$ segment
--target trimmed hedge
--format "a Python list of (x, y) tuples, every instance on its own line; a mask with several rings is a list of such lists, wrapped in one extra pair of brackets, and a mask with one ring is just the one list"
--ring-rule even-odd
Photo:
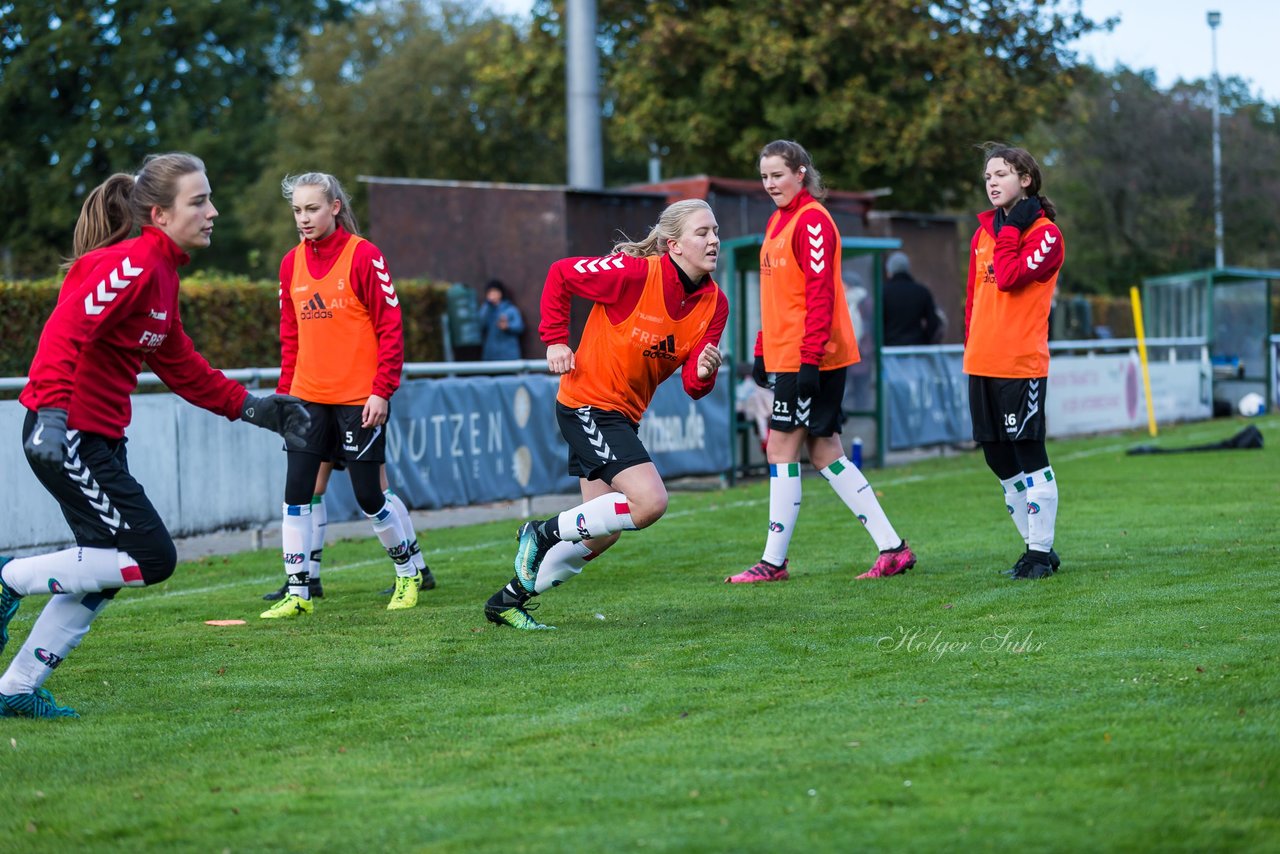
[[(196, 273), (182, 282), (181, 307), (184, 328), (209, 362), (217, 368), (277, 367), (280, 359), (278, 286), (274, 281), (255, 281), (243, 277)], [(6, 343), (0, 354), (0, 376), (26, 376), (43, 326), (56, 304), (60, 278), (18, 282), (0, 282), (0, 335)], [(406, 362), (439, 361), (443, 360), (443, 341), (440, 323), (446, 309), (446, 286), (436, 282), (403, 279), (396, 281), (404, 325)]]

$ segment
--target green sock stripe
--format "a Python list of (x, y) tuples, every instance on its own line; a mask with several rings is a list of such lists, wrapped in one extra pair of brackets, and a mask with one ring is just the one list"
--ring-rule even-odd
[(323, 493), (319, 495), (314, 495), (310, 503), (313, 507), (323, 503), (324, 498)]
[(828, 466), (827, 470), (835, 477), (845, 470), (846, 467), (841, 460), (836, 460)]

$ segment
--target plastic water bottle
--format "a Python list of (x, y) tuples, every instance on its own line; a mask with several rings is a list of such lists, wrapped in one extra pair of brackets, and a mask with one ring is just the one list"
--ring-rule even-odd
[(852, 442), (850, 450), (850, 457), (855, 467), (861, 469), (862, 465), (862, 459), (863, 441), (861, 437), (855, 437)]

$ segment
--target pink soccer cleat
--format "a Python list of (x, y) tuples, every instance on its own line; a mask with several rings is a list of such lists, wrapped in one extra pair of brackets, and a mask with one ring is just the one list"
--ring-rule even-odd
[(776, 567), (762, 560), (750, 568), (736, 575), (726, 577), (725, 582), (734, 584), (783, 581), (789, 579), (789, 574), (787, 570), (788, 560), (784, 560), (782, 567)]
[(858, 579), (868, 579), (889, 577), (903, 573), (916, 564), (916, 557), (904, 539), (900, 546), (896, 549), (882, 551), (871, 569), (865, 573), (857, 576)]

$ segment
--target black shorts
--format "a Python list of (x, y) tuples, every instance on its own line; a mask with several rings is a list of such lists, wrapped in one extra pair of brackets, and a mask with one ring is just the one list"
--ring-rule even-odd
[(341, 469), (349, 462), (372, 462), (382, 464), (385, 460), (386, 429), (385, 425), (369, 428), (362, 427), (364, 405), (341, 405), (304, 402), (311, 419), (304, 448), (298, 449), (287, 448), (288, 452), (313, 454)]
[(805, 428), (811, 436), (820, 437), (830, 436), (840, 432), (843, 421), (842, 403), (845, 390), (847, 367), (819, 372), (819, 391), (810, 401), (797, 400), (797, 389), (798, 373), (777, 373), (774, 388), (775, 397), (769, 427), (780, 432), (791, 432), (799, 428)]
[(988, 442), (1044, 441), (1046, 435), (1045, 407), (1047, 388), (1047, 378), (996, 378), (971, 375), (969, 379), (969, 402), (974, 442)]
[(570, 408), (557, 401), (556, 416), (562, 434), (569, 446), (568, 471), (572, 476), (611, 483), (615, 475), (628, 468), (651, 462), (651, 458), (638, 437), (638, 425), (619, 413), (594, 407)]
[[(147, 567), (165, 563), (173, 549), (172, 540), (163, 522), (141, 486), (129, 472), (125, 439), (111, 439), (98, 434), (69, 430), (66, 460), (60, 471), (32, 462), (32, 471), (43, 486), (58, 503), (78, 545), (84, 547), (121, 549)], [(23, 428), (24, 442), (34, 428), (36, 414), (28, 411)]]

